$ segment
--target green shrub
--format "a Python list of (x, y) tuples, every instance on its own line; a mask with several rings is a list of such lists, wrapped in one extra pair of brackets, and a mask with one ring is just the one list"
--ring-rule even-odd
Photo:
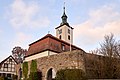
[(32, 60), (30, 67), (30, 71), (29, 80), (42, 80), (42, 72), (37, 70), (37, 61), (36, 60)]
[(29, 76), (29, 80), (42, 80), (42, 73), (40, 72), (31, 72)]
[(64, 70), (59, 70), (56, 75), (56, 78), (54, 79), (59, 80), (87, 80), (86, 76), (84, 72), (85, 71), (83, 71), (80, 69), (62, 69)]
[(25, 79), (26, 80), (27, 80), (28, 70), (28, 62), (24, 62), (23, 65), (23, 75)]
[(32, 60), (30, 67), (30, 71), (31, 73), (36, 72), (37, 72), (37, 61), (36, 60)]
[(36, 72), (30, 72), (29, 79), (30, 80), (38, 80)]
[(37, 76), (36, 71), (37, 73), (37, 64), (36, 60), (32, 60), (30, 67), (30, 71), (29, 80), (37, 80)]

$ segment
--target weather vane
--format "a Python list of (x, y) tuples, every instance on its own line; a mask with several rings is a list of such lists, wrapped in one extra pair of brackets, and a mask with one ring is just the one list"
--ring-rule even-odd
[(65, 0), (64, 1), (64, 8), (65, 6)]
[(65, 0), (64, 1), (64, 9), (65, 7)]

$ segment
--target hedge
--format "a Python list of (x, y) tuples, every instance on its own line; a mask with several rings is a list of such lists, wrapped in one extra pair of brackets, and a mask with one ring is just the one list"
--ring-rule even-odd
[(87, 79), (86, 75), (84, 71), (80, 69), (63, 69), (59, 70), (56, 74), (56, 76), (55, 80), (87, 80)]

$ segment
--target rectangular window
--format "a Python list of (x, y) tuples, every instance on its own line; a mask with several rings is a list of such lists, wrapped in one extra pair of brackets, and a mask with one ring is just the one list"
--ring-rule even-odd
[(8, 68), (8, 64), (6, 63), (4, 63), (4, 68)]
[(62, 50), (65, 51), (65, 46), (66, 45), (62, 44)]
[(7, 77), (11, 78), (11, 74), (7, 74)]
[(14, 65), (11, 66), (14, 67)]
[(4, 68), (4, 71), (8, 71), (8, 69), (6, 68)]
[(11, 68), (8, 68), (8, 71), (11, 71)]
[(68, 40), (70, 40), (70, 35), (68, 35)]
[(13, 67), (12, 69), (13, 73), (15, 70)]
[(9, 59), (9, 62), (12, 62), (12, 59)]
[(11, 64), (8, 64), (8, 67), (11, 67)]

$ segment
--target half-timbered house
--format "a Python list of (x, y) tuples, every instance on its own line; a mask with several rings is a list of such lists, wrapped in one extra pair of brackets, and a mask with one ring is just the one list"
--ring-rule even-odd
[(11, 79), (12, 80), (13, 76), (17, 74), (16, 71), (16, 65), (17, 63), (14, 58), (10, 55), (10, 56), (3, 60), (0, 64), (0, 76), (5, 77), (3, 78)]

